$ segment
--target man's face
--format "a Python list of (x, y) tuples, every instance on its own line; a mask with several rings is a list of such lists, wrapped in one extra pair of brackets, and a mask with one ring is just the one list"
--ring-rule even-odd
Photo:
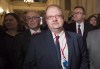
[(83, 22), (83, 21), (85, 17), (85, 16), (82, 9), (81, 8), (77, 8), (73, 10), (73, 20), (77, 22)]
[(18, 27), (18, 22), (17, 21), (13, 16), (9, 15), (5, 17), (4, 21), (5, 27), (9, 30), (17, 29)]
[(32, 29), (34, 29), (39, 28), (40, 24), (40, 19), (39, 15), (35, 12), (31, 12), (33, 11), (29, 12), (25, 15), (26, 17), (26, 22), (28, 27)]
[(46, 21), (49, 28), (50, 29), (58, 29), (63, 27), (64, 19), (60, 9), (59, 9), (56, 7), (50, 7), (47, 9), (46, 16)]
[(95, 26), (97, 25), (97, 21), (95, 17), (92, 17), (90, 20), (90, 25), (91, 23), (94, 27)]

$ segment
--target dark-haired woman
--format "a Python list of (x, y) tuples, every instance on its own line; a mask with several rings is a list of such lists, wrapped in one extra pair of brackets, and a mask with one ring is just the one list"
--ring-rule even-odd
[(6, 64), (5, 69), (15, 69), (16, 67), (16, 48), (17, 50), (15, 43), (15, 36), (19, 33), (20, 33), (21, 28), (20, 30), (21, 25), (19, 17), (16, 13), (9, 13), (5, 15), (4, 18), (3, 25), (4, 29), (4, 33), (2, 35), (4, 45), (3, 49), (4, 47), (4, 51), (6, 62)]
[(87, 20), (89, 24), (90, 23), (94, 28), (94, 29), (98, 29), (100, 25), (99, 22), (98, 17), (94, 16), (96, 15), (92, 15), (90, 16), (89, 16)]

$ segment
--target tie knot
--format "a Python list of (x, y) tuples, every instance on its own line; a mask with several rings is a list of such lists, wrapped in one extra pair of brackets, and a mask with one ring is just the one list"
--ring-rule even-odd
[(81, 25), (79, 23), (78, 27), (79, 29)]
[(59, 39), (59, 36), (56, 36), (57, 39)]
[(78, 34), (82, 35), (80, 27), (81, 25), (79, 23), (78, 28)]

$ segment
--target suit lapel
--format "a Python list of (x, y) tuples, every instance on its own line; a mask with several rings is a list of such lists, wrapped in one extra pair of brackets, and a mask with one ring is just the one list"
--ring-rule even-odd
[(53, 37), (51, 32), (49, 31), (47, 31), (46, 34), (46, 38), (47, 46), (54, 47), (55, 46), (54, 43)]
[(27, 29), (25, 33), (27, 36), (31, 36), (31, 33), (29, 29)]
[[(69, 64), (68, 62), (69, 66), (69, 69), (70, 69), (73, 55), (73, 47), (74, 49), (73, 44), (73, 40), (72, 40), (70, 35), (68, 34), (70, 33), (65, 32), (66, 38), (67, 38), (68, 50), (68, 60)], [(46, 36), (47, 41), (47, 45), (48, 47), (49, 45), (52, 51), (52, 53), (56, 52), (56, 48), (54, 42), (52, 35), (52, 34), (49, 30), (47, 33), (47, 38)], [(60, 66), (61, 64), (61, 53), (60, 55), (60, 60), (58, 59)], [(57, 53), (55, 53), (55, 54), (58, 58)], [(48, 41), (49, 41), (49, 42), (48, 43)], [(52, 47), (53, 48), (51, 48), (51, 47)], [(60, 51), (59, 50), (59, 52), (60, 52)], [(55, 58), (56, 58), (56, 57), (55, 56)]]
[(47, 43), (47, 47), (48, 45), (50, 49), (51, 47), (52, 53), (57, 57), (54, 57), (58, 60), (59, 66), (60, 69), (61, 69), (61, 58), (60, 49), (57, 51), (56, 45), (55, 45), (53, 37), (51, 32), (49, 30), (47, 33), (47, 39), (46, 37), (47, 41), (46, 39)]
[(67, 41), (68, 47), (68, 61), (69, 69), (70, 69), (72, 60), (73, 54), (73, 47), (74, 49), (73, 44), (73, 40), (72, 40), (70, 35), (66, 32), (65, 31)]
[(73, 26), (70, 28), (72, 28), (72, 32), (77, 32), (76, 27), (76, 23), (73, 23)]

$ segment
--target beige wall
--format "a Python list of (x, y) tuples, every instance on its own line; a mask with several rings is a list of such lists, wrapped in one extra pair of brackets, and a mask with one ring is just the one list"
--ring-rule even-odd
[(84, 7), (86, 11), (86, 17), (87, 17), (94, 13), (95, 5), (95, 0), (71, 0), (71, 9), (72, 11), (75, 6), (79, 5)]
[(94, 0), (96, 1), (95, 4), (96, 2), (95, 7), (94, 13), (100, 13), (100, 0)]
[[(5, 0), (0, 0), (0, 7), (3, 8), (4, 11), (7, 12), (9, 11), (9, 7), (10, 7), (7, 1)], [(2, 25), (2, 22), (4, 14), (3, 12), (0, 16), (0, 25)]]
[[(84, 7), (86, 11), (87, 15), (87, 17), (92, 14), (96, 13), (100, 13), (100, 3), (99, 5), (100, 1), (100, 0), (71, 0), (71, 10), (66, 10), (65, 8), (65, 4), (69, 4), (64, 2), (66, 1), (64, 0), (48, 0), (46, 4), (39, 4), (35, 3), (30, 6), (28, 6), (24, 3), (23, 2), (21, 3), (14, 3), (16, 2), (8, 4), (8, 2), (6, 2), (10, 0), (1, 0), (0, 1), (0, 6), (2, 6), (5, 11), (10, 10), (8, 11), (13, 12), (13, 9), (17, 9), (21, 10), (26, 9), (42, 10), (45, 10), (46, 6), (50, 5), (51, 4), (56, 4), (61, 6), (64, 12), (65, 18), (66, 21), (69, 15), (70, 11), (72, 11), (75, 6), (80, 5)], [(1, 24), (3, 22), (0, 22), (0, 23)], [(1, 20), (1, 16), (0, 19)]]

